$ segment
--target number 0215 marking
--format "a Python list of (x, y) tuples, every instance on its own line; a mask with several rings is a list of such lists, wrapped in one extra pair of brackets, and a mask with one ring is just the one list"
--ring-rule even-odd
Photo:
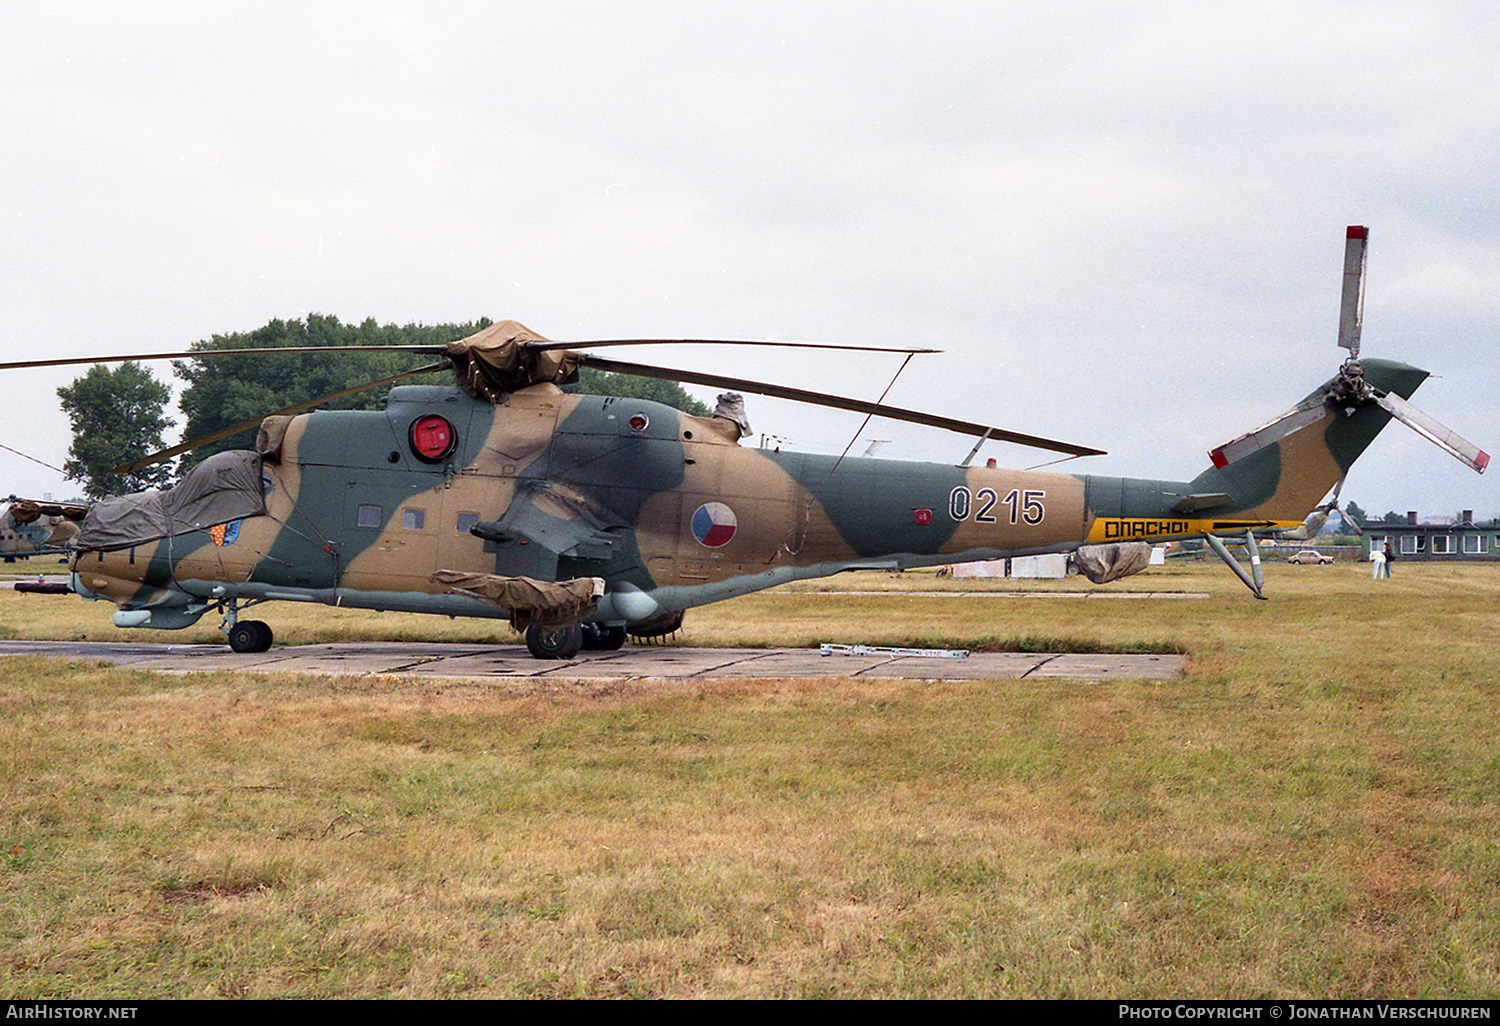
[(996, 507), (1001, 506), (1008, 511), (1008, 523), (1014, 525), (1023, 522), (1031, 527), (1042, 523), (1045, 517), (1045, 490), (1025, 490), (1013, 489), (1002, 498), (994, 489), (985, 487), (973, 492), (965, 486), (957, 486), (950, 493), (949, 512), (952, 519), (961, 522), (972, 519), (977, 523), (997, 523), (1001, 520), (996, 514)]

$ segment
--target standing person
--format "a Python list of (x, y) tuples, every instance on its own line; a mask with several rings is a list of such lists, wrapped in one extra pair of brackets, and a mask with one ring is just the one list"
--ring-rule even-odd
[(1385, 556), (1382, 549), (1372, 549), (1370, 556), (1370, 560), (1372, 564), (1372, 579), (1376, 580), (1381, 579), (1385, 571)]
[(1388, 580), (1391, 576), (1391, 565), (1395, 560), (1395, 554), (1389, 542), (1386, 542), (1384, 548), (1384, 575)]

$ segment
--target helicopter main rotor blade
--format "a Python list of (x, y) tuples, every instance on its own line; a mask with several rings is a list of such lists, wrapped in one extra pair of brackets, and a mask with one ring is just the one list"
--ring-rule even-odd
[(1394, 393), (1374, 396), (1374, 401), (1393, 417), (1479, 473), (1483, 473), (1489, 462), (1489, 454), (1480, 449)]
[[(181, 351), (44, 359), (0, 362), (0, 370), (168, 360), (209, 359), (227, 356), (279, 356), (313, 353), (410, 353), (419, 355), (442, 356), (445, 352), (443, 345), (403, 345), (305, 346), (204, 349)], [(679, 344), (753, 346), (910, 354), (934, 354), (942, 351), (929, 348), (908, 348), (746, 340), (676, 339), (616, 339), (564, 342), (527, 342), (524, 348), (539, 352), (545, 351), (632, 345)]]
[(353, 386), (246, 420), (203, 436), (192, 439), (112, 469), (109, 474), (127, 474), (204, 446), (257, 426), (267, 417), (299, 413), (324, 403), (388, 384), (420, 374), (451, 369), (447, 363), (437, 363)]
[(0, 370), (58, 366), (102, 364), (120, 362), (207, 358), (229, 355), (280, 355), (314, 353), (336, 353), (407, 352), (424, 355), (442, 355), (444, 347), (428, 345), (406, 345), (390, 346), (371, 345), (367, 346), (327, 346), (207, 349), (175, 352), (30, 360), (0, 363)]
[(526, 348), (536, 351), (565, 350), (642, 345), (711, 345), (817, 349), (826, 350), (893, 353), (898, 354), (930, 354), (941, 353), (939, 349), (925, 348), (870, 346), (789, 341), (706, 339), (642, 339), (527, 342)]
[[(129, 362), (209, 358), (232, 356), (286, 355), (314, 353), (408, 353), (441, 357), (446, 352), (442, 345), (402, 345), (304, 346), (204, 349), (181, 351), (46, 359), (0, 362), (0, 370)], [(526, 349), (543, 351), (630, 345), (677, 344), (759, 346), (909, 354), (930, 354), (942, 351), (928, 348), (906, 348), (772, 341), (689, 339), (615, 339), (566, 342), (547, 341), (526, 343)]]
[(1077, 456), (1105, 454), (1102, 450), (961, 420), (844, 397), (734, 377), (613, 360), (581, 354), (585, 365), (607, 372), (641, 376), (738, 390), (941, 428), (958, 433), (995, 439)]

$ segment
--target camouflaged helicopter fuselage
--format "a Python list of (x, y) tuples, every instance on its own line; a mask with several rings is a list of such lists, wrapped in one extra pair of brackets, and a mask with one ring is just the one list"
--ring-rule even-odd
[[(393, 389), (382, 412), (316, 412), (292, 418), (278, 447), (262, 462), (267, 513), (125, 550), (78, 553), (73, 569), (79, 594), (113, 601), (147, 627), (185, 626), (222, 602), (282, 600), (471, 616), (505, 616), (505, 612), (432, 581), (436, 569), (552, 580), (600, 576), (607, 588), (592, 621), (629, 624), (791, 581), (858, 568), (896, 569), (1069, 550), (1086, 543), (1179, 538), (1215, 531), (1296, 527), (1390, 418), (1379, 408), (1327, 409), (1321, 421), (1228, 467), (1209, 470), (1190, 483), (784, 453), (739, 446), (721, 421), (696, 418), (650, 401), (567, 394), (538, 384), (492, 405), (451, 387), (405, 386)], [(420, 457), (412, 433), (415, 422), (436, 413), (452, 425), (453, 450), (434, 461)], [(1425, 373), (1402, 365), (1367, 361), (1379, 387), (1409, 395)], [(1188, 496), (1216, 495), (1212, 508), (1181, 512)]]

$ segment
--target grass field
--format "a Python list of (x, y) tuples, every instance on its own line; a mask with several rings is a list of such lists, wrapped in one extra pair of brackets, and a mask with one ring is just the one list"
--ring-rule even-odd
[[(1394, 581), (1373, 583), (1366, 566), (1268, 567), (1270, 602), (1255, 602), (1221, 565), (1193, 562), (1150, 571), (1110, 590), (1209, 592), (1209, 599), (1112, 601), (922, 596), (922, 590), (1077, 590), (1085, 584), (947, 582), (928, 575), (850, 575), (691, 612), (683, 644), (842, 642), (1172, 649), (1188, 653), (1186, 678), (1165, 682), (778, 680), (587, 686), (236, 675), (175, 677), (33, 658), (0, 659), (0, 994), (8, 998), (67, 997), (1495, 997), (1500, 991), (1500, 756), (1494, 723), (1500, 682), (1500, 565), (1397, 564)], [(377, 637), (515, 641), (505, 625), (269, 605), (265, 614), (285, 642)], [(0, 593), (0, 635), (112, 637), (106, 606)], [(194, 631), (155, 638), (217, 640), (208, 620)]]

